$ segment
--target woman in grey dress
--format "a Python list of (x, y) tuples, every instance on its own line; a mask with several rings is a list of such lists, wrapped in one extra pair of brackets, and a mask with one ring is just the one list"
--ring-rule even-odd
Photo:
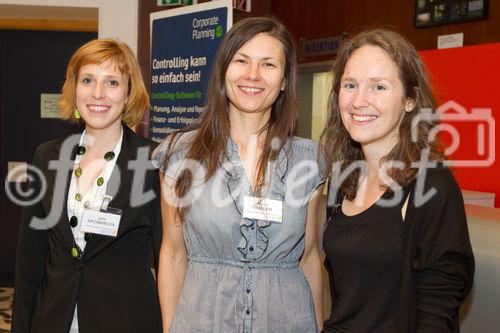
[(322, 324), (322, 300), (321, 265), (317, 241), (317, 214), (323, 180), (317, 161), (318, 151), (316, 142), (293, 136), (296, 117), (296, 53), (291, 36), (281, 23), (269, 18), (249, 18), (236, 23), (221, 43), (209, 82), (206, 109), (195, 126), (170, 135), (155, 152), (154, 159), (162, 171), (162, 209), (164, 234), (160, 255), (158, 282), (164, 329), (169, 332), (317, 332)]

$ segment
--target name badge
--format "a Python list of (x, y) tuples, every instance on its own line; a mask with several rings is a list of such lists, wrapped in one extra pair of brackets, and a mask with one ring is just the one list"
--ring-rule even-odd
[(282, 201), (278, 200), (268, 199), (246, 196), (244, 199), (243, 217), (246, 218), (253, 219), (264, 220), (281, 223), (283, 215), (282, 214)]
[(103, 235), (116, 237), (118, 230), (120, 222), (121, 216), (121, 210), (117, 209), (108, 208), (108, 211), (85, 210), (83, 217), (82, 225), (80, 230), (84, 232)]

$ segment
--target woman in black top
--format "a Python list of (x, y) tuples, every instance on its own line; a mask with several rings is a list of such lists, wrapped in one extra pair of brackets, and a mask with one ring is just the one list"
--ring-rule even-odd
[(432, 134), (434, 113), (426, 121), (424, 110), (435, 110), (435, 103), (424, 66), (414, 47), (396, 32), (378, 29), (363, 32), (344, 43), (338, 54), (334, 68), (334, 80), (329, 102), (329, 118), (322, 140), (327, 160), (332, 169), (329, 201), (331, 205), (323, 240), (333, 303), (331, 315), (324, 325), (324, 332), (398, 332), (459, 332), (458, 311), (472, 284), (474, 261), (470, 244), (461, 192), (451, 172), (443, 166), (444, 156)]

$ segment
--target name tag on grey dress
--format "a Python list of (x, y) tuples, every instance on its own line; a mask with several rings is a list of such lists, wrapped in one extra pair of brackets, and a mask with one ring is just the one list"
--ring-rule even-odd
[(243, 216), (244, 218), (253, 219), (264, 220), (281, 223), (283, 218), (282, 211), (282, 206), (283, 202), (279, 200), (261, 198), (246, 196), (244, 199)]

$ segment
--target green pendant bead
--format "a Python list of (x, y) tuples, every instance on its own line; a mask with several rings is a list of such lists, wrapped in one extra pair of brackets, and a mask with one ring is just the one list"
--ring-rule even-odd
[(81, 193), (76, 193), (75, 196), (75, 200), (80, 201), (82, 200), (82, 196)]
[(71, 256), (75, 259), (81, 259), (83, 257), (83, 253), (81, 249), (77, 246), (79, 245), (75, 245), (71, 250)]
[(86, 150), (87, 149), (83, 146), (78, 145), (76, 148), (76, 153), (77, 155), (81, 155), (85, 154)]
[(79, 166), (75, 171), (75, 175), (76, 177), (80, 177), (82, 173), (82, 170)]
[(75, 216), (73, 216), (71, 217), (69, 222), (71, 227), (74, 228), (78, 225), (78, 218)]
[(105, 152), (104, 158), (106, 161), (110, 161), (114, 159), (115, 157), (115, 155), (113, 151), (111, 151), (106, 153)]
[(84, 239), (87, 243), (88, 242), (91, 240), (92, 236), (92, 234), (90, 233), (85, 233), (84, 235)]
[(97, 184), (98, 186), (102, 186), (104, 183), (104, 179), (103, 177), (99, 177), (97, 180)]

